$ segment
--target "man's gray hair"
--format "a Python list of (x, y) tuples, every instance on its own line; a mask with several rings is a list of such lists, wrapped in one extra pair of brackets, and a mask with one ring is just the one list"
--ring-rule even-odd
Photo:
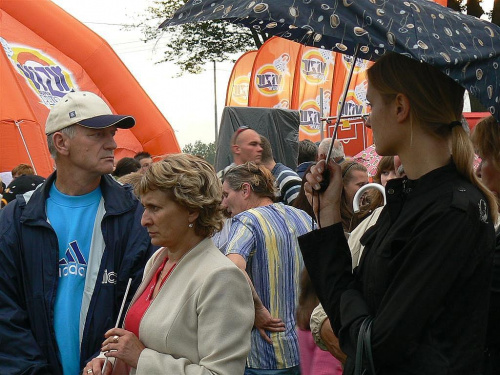
[[(47, 135), (47, 139), (48, 149), (50, 153), (52, 158), (55, 160), (57, 159), (57, 151), (54, 144), (53, 139), (53, 133)], [(58, 131), (69, 137), (70, 139), (73, 138), (76, 133), (76, 126), (74, 126), (78, 124), (75, 124), (68, 127), (64, 128)]]
[[(343, 147), (343, 143), (340, 141), (336, 141), (332, 150), (331, 159), (341, 158), (345, 157), (344, 149)], [(318, 155), (322, 154), (327, 155), (332, 141), (332, 138), (326, 138), (321, 141), (321, 142), (318, 148)]]

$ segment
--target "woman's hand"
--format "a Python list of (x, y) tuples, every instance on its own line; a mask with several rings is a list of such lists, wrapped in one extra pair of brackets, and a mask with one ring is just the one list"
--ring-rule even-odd
[(330, 353), (343, 364), (345, 364), (347, 357), (346, 355), (340, 348), (339, 342), (332, 329), (331, 324), (329, 319), (327, 318), (324, 322), (321, 327), (320, 332), (321, 339), (327, 348)]
[(101, 351), (104, 352), (106, 357), (112, 357), (120, 359), (132, 368), (137, 368), (139, 357), (141, 353), (145, 348), (141, 341), (132, 333), (123, 329), (117, 328), (113, 328), (105, 333), (106, 340), (103, 342)]
[(272, 344), (271, 338), (267, 336), (266, 331), (273, 332), (285, 332), (285, 323), (283, 323), (281, 319), (277, 318), (273, 318), (268, 310), (262, 305), (260, 308), (256, 308), (255, 313), (255, 318), (254, 325), (258, 330), (261, 336), (264, 340), (270, 344)]
[(103, 358), (95, 358), (91, 360), (93, 361), (88, 362), (84, 369), (83, 370), (82, 375), (109, 375), (112, 373), (113, 367), (109, 362), (108, 364), (105, 373), (106, 374), (102, 374), (102, 368), (104, 364), (105, 359)]
[[(323, 227), (331, 225), (341, 221), (340, 210), (340, 204), (343, 185), (340, 165), (337, 164), (331, 160), (327, 165), (325, 160), (320, 160), (317, 164), (311, 167), (310, 171), (306, 176), (307, 181), (304, 186), (306, 196), (314, 211), (318, 222)], [(330, 180), (327, 189), (320, 193), (321, 188), (320, 183), (324, 180), (323, 172), (328, 167)]]

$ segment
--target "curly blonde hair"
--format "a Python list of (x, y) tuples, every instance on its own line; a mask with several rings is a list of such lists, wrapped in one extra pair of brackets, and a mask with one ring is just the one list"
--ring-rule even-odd
[(223, 217), (220, 206), (222, 198), (222, 186), (211, 164), (199, 157), (188, 154), (169, 154), (161, 161), (155, 163), (146, 171), (136, 189), (136, 194), (140, 196), (152, 190), (158, 190), (172, 195), (176, 202), (191, 211), (197, 211), (199, 215), (194, 224), (195, 233), (200, 236), (207, 237), (222, 229)]

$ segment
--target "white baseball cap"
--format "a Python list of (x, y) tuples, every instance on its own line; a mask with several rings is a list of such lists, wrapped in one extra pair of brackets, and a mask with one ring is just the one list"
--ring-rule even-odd
[(47, 135), (61, 130), (72, 125), (77, 124), (89, 128), (100, 129), (108, 127), (113, 125), (125, 129), (135, 126), (135, 120), (132, 116), (114, 115), (111, 110), (102, 98), (91, 92), (80, 91), (78, 92), (71, 92), (62, 97), (59, 102), (52, 107), (46, 121), (45, 132)]

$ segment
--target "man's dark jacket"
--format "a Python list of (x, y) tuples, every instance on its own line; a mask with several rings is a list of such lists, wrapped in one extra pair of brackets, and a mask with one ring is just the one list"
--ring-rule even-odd
[[(34, 191), (29, 199), (21, 195), (0, 211), (0, 374), (62, 374), (54, 328), (54, 307), (58, 282), (58, 271), (59, 249), (57, 237), (46, 216), (46, 201), (56, 176), (54, 172), (46, 182)], [(80, 367), (99, 352), (104, 333), (114, 326), (129, 278), (133, 278), (128, 300), (132, 297), (141, 280), (144, 266), (155, 249), (151, 244), (147, 231), (140, 224), (143, 208), (128, 185), (122, 186), (109, 175), (104, 175), (100, 184), (104, 201), (105, 213), (101, 226), (105, 246), (95, 287), (87, 315), (81, 344)]]

